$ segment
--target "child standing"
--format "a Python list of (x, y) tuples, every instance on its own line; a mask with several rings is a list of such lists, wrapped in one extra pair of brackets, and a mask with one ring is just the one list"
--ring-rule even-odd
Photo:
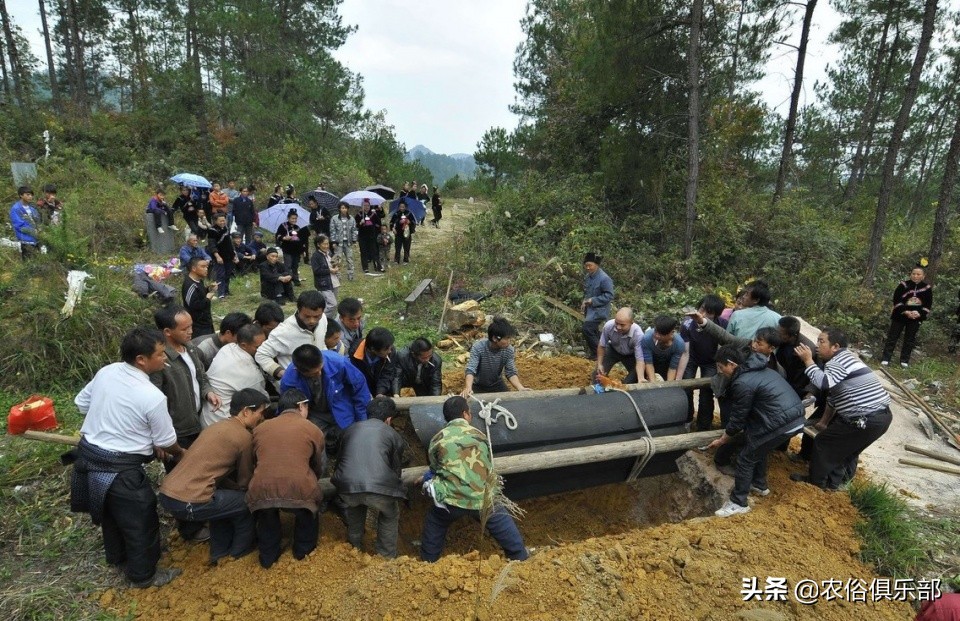
[(393, 237), (390, 232), (387, 224), (382, 224), (377, 238), (378, 254), (378, 262), (377, 269), (381, 272), (385, 272), (389, 261), (389, 257), (390, 249), (393, 243)]

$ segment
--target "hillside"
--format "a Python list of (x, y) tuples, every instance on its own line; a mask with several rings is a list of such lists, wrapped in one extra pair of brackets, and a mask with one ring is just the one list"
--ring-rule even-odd
[(441, 185), (451, 178), (458, 175), (465, 179), (471, 178), (475, 175), (476, 163), (472, 155), (460, 153), (451, 155), (439, 154), (422, 145), (417, 145), (406, 152), (404, 158), (406, 162), (418, 161), (433, 173), (433, 177), (435, 185)]

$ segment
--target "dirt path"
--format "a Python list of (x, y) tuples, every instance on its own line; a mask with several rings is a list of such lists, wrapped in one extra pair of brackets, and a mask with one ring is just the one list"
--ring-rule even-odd
[(932, 440), (927, 437), (919, 420), (916, 407), (891, 383), (878, 373), (886, 388), (894, 398), (891, 406), (893, 421), (888, 431), (862, 454), (860, 464), (874, 482), (885, 482), (898, 491), (911, 505), (925, 510), (939, 512), (960, 512), (960, 477), (955, 475), (897, 463), (900, 457), (910, 457), (930, 461), (934, 460), (907, 451), (903, 448), (905, 444), (911, 444), (959, 457), (960, 452), (946, 444), (941, 436), (935, 435)]

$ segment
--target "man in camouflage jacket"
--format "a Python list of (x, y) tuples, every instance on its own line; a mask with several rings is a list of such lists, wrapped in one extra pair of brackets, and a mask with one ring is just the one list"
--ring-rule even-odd
[[(421, 539), (421, 559), (432, 563), (441, 556), (448, 527), (461, 517), (469, 516), (480, 523), (482, 512), (486, 517), (486, 528), (503, 549), (509, 560), (525, 560), (529, 554), (514, 520), (504, 507), (493, 501), (497, 496), (496, 489), (499, 485), (494, 474), (491, 455), (485, 434), (471, 425), (472, 415), (464, 397), (456, 396), (448, 399), (443, 406), (443, 412), (447, 425), (432, 438), (428, 451), (430, 470), (422, 479), (426, 493), (432, 497), (434, 504), (426, 516)], [(485, 498), (489, 499), (485, 508)]]

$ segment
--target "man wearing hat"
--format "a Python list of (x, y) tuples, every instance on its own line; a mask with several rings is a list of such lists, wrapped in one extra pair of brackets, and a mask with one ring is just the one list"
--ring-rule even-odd
[(287, 301), (295, 301), (295, 296), (292, 281), (292, 276), (283, 263), (276, 248), (270, 247), (265, 250), (265, 259), (260, 265), (260, 274), (261, 296), (282, 305)]
[(253, 250), (256, 256), (256, 263), (258, 267), (266, 260), (267, 248), (268, 248), (264, 242), (264, 234), (257, 230), (253, 235), (253, 241), (247, 242), (249, 247)]
[(236, 274), (242, 276), (250, 272), (255, 263), (256, 255), (256, 251), (242, 242), (241, 232), (235, 231), (231, 233), (231, 238), (236, 255), (239, 261), (236, 265)]
[(614, 296), (614, 288), (612, 279), (599, 267), (603, 257), (593, 252), (587, 252), (583, 260), (583, 265), (585, 273), (584, 288), (584, 298), (580, 308), (585, 316), (582, 326), (587, 358), (596, 361), (600, 337), (599, 328), (609, 318), (610, 306)]

